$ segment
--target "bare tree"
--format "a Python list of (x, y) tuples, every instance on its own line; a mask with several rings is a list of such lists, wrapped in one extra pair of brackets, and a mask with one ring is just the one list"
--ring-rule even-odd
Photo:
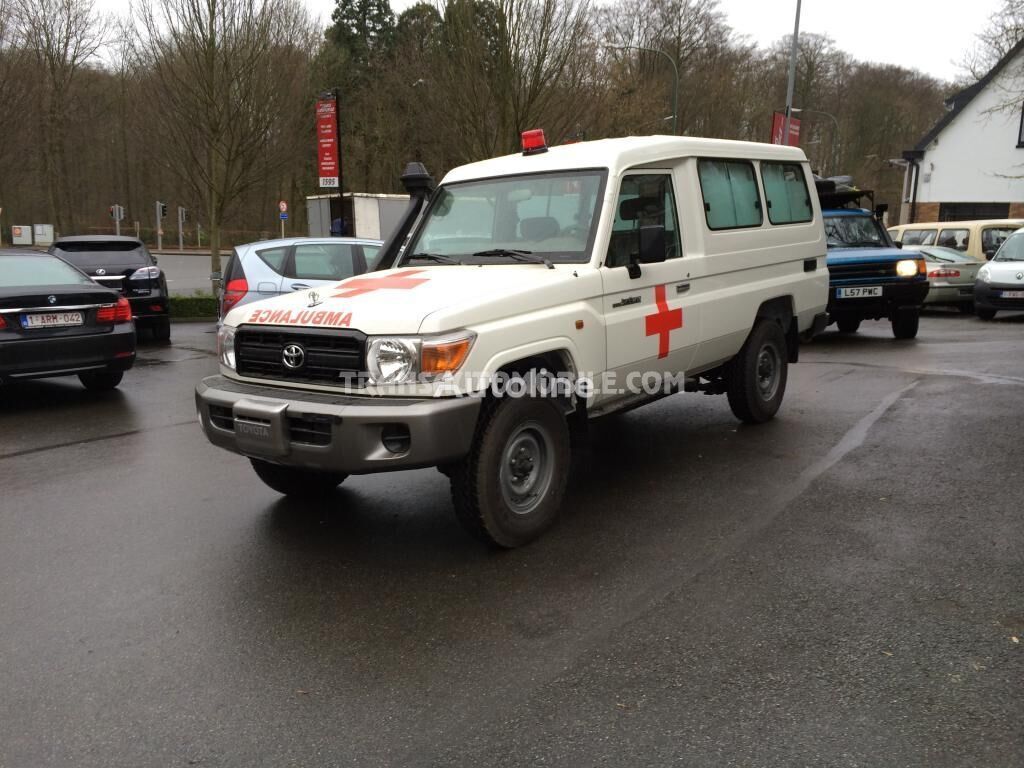
[(70, 186), (70, 174), (67, 156), (68, 105), (78, 73), (96, 54), (103, 42), (101, 21), (91, 0), (12, 0), (12, 16), (24, 54), (30, 58), (37, 79), (34, 88), (38, 102), (38, 132), (41, 140), (37, 147), (48, 191), (50, 214), (59, 232), (74, 227), (74, 207), (67, 191)]
[(154, 128), (164, 162), (180, 177), (205, 210), (210, 239), (212, 271), (220, 271), (221, 228), (229, 208), (267, 177), (281, 171), (294, 157), (295, 141), (310, 141), (301, 128), (309, 123), (308, 66), (317, 35), (314, 24), (299, 0), (157, 0), (154, 4), (137, 7), (140, 61), (152, 83), (150, 109), (158, 110), (161, 118)]

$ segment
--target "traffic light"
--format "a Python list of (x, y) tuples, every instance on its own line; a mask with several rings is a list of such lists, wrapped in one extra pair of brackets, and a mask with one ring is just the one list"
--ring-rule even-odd
[(161, 202), (159, 203), (160, 209), (160, 218), (166, 218), (167, 212), (167, 207), (166, 203)]
[(113, 205), (109, 207), (109, 213), (111, 218), (116, 220), (117, 216), (116, 215), (116, 206)]

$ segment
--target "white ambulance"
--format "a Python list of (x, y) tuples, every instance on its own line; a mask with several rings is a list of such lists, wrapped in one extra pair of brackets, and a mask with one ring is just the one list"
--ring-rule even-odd
[(784, 397), (788, 363), (797, 362), (800, 341), (825, 327), (828, 283), (825, 234), (811, 171), (802, 150), (774, 145), (680, 137), (631, 137), (547, 147), (539, 130), (523, 135), (523, 152), (456, 168), (435, 188), (420, 164), (411, 164), (402, 178), (412, 198), (405, 219), (383, 249), (378, 270), (323, 287), (270, 299), (230, 311), (218, 335), (221, 372), (197, 386), (196, 399), (202, 427), (212, 443), (250, 458), (257, 475), (270, 487), (289, 496), (324, 495), (352, 474), (436, 466), (450, 478), (456, 516), (471, 533), (494, 546), (515, 547), (532, 540), (552, 524), (562, 503), (570, 461), (570, 433), (594, 419), (682, 390), (726, 394), (734, 416), (752, 424), (772, 419)]

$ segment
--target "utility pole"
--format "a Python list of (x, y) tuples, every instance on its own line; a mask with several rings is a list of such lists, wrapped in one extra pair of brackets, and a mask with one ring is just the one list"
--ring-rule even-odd
[(184, 250), (183, 241), (183, 232), (184, 226), (187, 216), (187, 210), (182, 206), (178, 206), (177, 212), (178, 214), (178, 242), (179, 250)]
[(796, 13), (790, 58), (787, 88), (786, 107), (783, 136), (783, 145), (788, 146), (789, 142), (792, 112), (795, 84), (797, 53), (798, 55), (799, 28), (801, 8), (801, 0), (797, 0)]

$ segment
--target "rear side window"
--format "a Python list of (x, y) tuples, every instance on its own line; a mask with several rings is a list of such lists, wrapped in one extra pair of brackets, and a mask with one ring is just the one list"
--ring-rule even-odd
[(934, 245), (937, 232), (935, 229), (921, 229), (917, 230), (908, 230), (904, 231), (901, 242), (906, 245)]
[(994, 253), (1010, 235), (1016, 231), (1017, 227), (988, 227), (982, 230), (982, 249), (985, 254), (990, 255)]
[(257, 254), (261, 260), (277, 273), (283, 274), (285, 261), (288, 254), (288, 247), (281, 247), (279, 248), (274, 248), (257, 251)]
[(769, 221), (773, 224), (805, 223), (811, 221), (813, 217), (812, 206), (802, 166), (789, 163), (762, 162), (761, 171), (768, 211)]
[(938, 238), (935, 244), (939, 246), (954, 248), (961, 251), (967, 250), (969, 243), (969, 229), (950, 228), (948, 229), (942, 229), (939, 233)]
[(698, 163), (698, 172), (702, 192), (707, 224), (711, 230), (718, 230), (761, 226), (763, 220), (762, 208), (753, 163), (743, 161), (700, 159)]
[(324, 280), (341, 280), (366, 271), (366, 267), (361, 247), (346, 243), (332, 243), (328, 244), (308, 244), (295, 246), (292, 273), (290, 277), (301, 279)]

